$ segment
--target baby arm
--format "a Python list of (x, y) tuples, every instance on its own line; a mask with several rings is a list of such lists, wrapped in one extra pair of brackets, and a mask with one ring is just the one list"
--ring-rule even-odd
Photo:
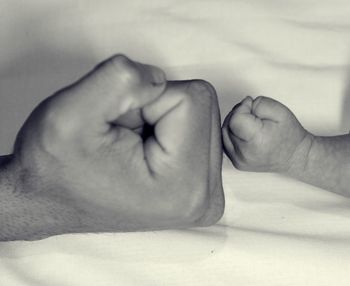
[(307, 154), (305, 159), (301, 158), (302, 155), (297, 156), (296, 162), (304, 162), (301, 164), (294, 163), (296, 164), (288, 170), (288, 174), (296, 178), (319, 187), (338, 193), (345, 196), (350, 196), (350, 136), (347, 134), (331, 137), (313, 136), (308, 148), (303, 152)]
[(349, 135), (330, 137), (324, 137), (316, 136), (305, 130), (291, 111), (284, 105), (270, 98), (264, 97), (259, 97), (253, 100), (251, 97), (247, 97), (228, 114), (223, 125), (223, 138), (225, 151), (235, 167), (241, 170), (261, 172), (275, 172), (288, 175), (302, 181), (340, 194), (350, 196), (350, 151), (350, 139)]

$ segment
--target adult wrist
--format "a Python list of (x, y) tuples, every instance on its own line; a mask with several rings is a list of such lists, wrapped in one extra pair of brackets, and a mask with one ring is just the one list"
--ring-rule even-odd
[[(29, 240), (36, 240), (59, 234), (79, 232), (85, 232), (88, 230), (84, 224), (84, 216), (72, 205), (67, 203), (57, 196), (51, 194), (46, 190), (32, 189), (26, 181), (32, 179), (28, 177), (21, 178), (22, 168), (15, 161), (12, 155), (8, 156), (2, 156), (0, 159), (0, 241)], [(42, 188), (49, 187), (42, 184)], [(59, 192), (59, 190), (53, 190)]]

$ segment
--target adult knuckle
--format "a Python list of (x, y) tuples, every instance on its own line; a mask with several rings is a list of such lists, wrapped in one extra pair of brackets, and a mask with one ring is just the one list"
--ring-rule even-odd
[(192, 202), (192, 203), (189, 208), (189, 213), (190, 217), (192, 220), (196, 220), (201, 217), (203, 216), (209, 205), (209, 193), (208, 186), (204, 188), (200, 190), (199, 190), (198, 194), (194, 195)]
[(56, 100), (46, 100), (40, 104), (37, 109), (37, 113), (41, 115), (40, 116), (41, 127), (46, 128), (51, 128), (55, 130), (58, 129), (63, 129), (64, 127), (64, 120), (65, 116), (60, 105), (62, 105)]
[(222, 217), (224, 213), (225, 207), (225, 201), (222, 186), (218, 186), (214, 191), (211, 199), (209, 204), (209, 208), (206, 211), (203, 217), (201, 217), (198, 221), (198, 225), (201, 226), (210, 226), (218, 222)]
[(114, 66), (114, 67), (118, 69), (121, 68), (121, 69), (126, 68), (130, 65), (131, 61), (126, 55), (122, 54), (117, 54), (110, 58), (108, 62), (109, 63)]
[(232, 158), (231, 163), (232, 161), (232, 164), (236, 169), (244, 171), (245, 169), (246, 171), (246, 165), (237, 158), (235, 157), (236, 158)]
[(252, 153), (248, 153), (246, 154), (245, 155), (245, 159), (246, 165), (251, 166), (249, 165), (253, 165), (257, 163), (257, 159), (255, 155)]
[(242, 165), (237, 161), (236, 160), (232, 160), (232, 164), (236, 169), (241, 170), (242, 169)]
[(208, 207), (209, 203), (209, 193), (207, 187), (203, 186), (195, 189), (189, 189), (184, 200), (179, 201), (179, 207), (182, 207), (182, 212), (178, 215), (180, 215), (181, 219), (188, 223), (192, 223), (199, 219), (199, 218), (203, 216)]
[(76, 112), (67, 106), (68, 103), (60, 97), (60, 95), (54, 96), (44, 101), (37, 107), (36, 112), (37, 119), (38, 123), (38, 127), (43, 138), (45, 142), (53, 142), (64, 141), (69, 139), (75, 136), (77, 129), (77, 118), (78, 116)]
[(118, 54), (110, 59), (107, 64), (107, 73), (111, 74), (112, 80), (114, 80), (117, 78), (118, 83), (123, 85), (130, 86), (137, 85), (141, 83), (142, 77), (141, 73), (136, 63), (135, 63), (123, 54)]
[(216, 91), (215, 93), (215, 88), (208, 82), (204, 80), (193, 80), (188, 83), (187, 91), (189, 95), (197, 99), (207, 100), (208, 101), (212, 101), (217, 98)]

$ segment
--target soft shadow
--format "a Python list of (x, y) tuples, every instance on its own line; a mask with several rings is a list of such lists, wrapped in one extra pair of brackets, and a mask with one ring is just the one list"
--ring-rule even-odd
[(21, 5), (9, 5), (6, 9), (6, 17), (3, 22), (7, 27), (0, 35), (2, 39), (2, 55), (0, 69), (0, 89), (1, 101), (0, 124), (0, 154), (7, 154), (11, 152), (13, 143), (18, 130), (35, 106), (45, 98), (63, 86), (70, 84), (95, 65), (98, 61), (95, 56), (87, 38), (82, 31), (75, 38), (67, 36), (65, 41), (61, 39), (66, 37), (61, 33), (66, 24), (55, 20), (64, 18), (65, 12), (61, 6), (55, 5), (36, 5), (21, 1)]
[(255, 236), (279, 237), (283, 238), (287, 238), (295, 240), (310, 240), (314, 242), (314, 243), (327, 241), (327, 243), (340, 243), (348, 245), (349, 241), (349, 237), (348, 233), (337, 233), (336, 235), (332, 234), (320, 234), (300, 233), (284, 231), (273, 231), (265, 229), (259, 228), (239, 226), (227, 226), (232, 230), (240, 232), (252, 233)]
[(339, 24), (328, 22), (307, 21), (303, 21), (291, 19), (283, 19), (284, 22), (295, 27), (298, 27), (302, 29), (317, 30), (329, 32), (342, 32), (348, 34), (350, 30), (350, 25), (348, 24)]
[(341, 131), (344, 133), (349, 133), (350, 129), (350, 63), (346, 72), (345, 79), (344, 93), (343, 100), (342, 108), (341, 121)]

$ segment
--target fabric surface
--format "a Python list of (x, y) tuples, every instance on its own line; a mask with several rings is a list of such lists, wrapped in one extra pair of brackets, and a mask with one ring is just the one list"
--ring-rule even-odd
[[(8, 153), (18, 130), (35, 105), (58, 89), (74, 81), (100, 61), (113, 54), (121, 52), (141, 61), (162, 66), (170, 79), (203, 78), (211, 82), (217, 89), (223, 118), (236, 102), (248, 95), (257, 96), (262, 94), (280, 100), (292, 110), (306, 128), (317, 134), (337, 134), (349, 132), (350, 127), (350, 16), (350, 2), (343, 0), (291, 0), (211, 1), (189, 0), (116, 1), (110, 0), (92, 1), (8, 1), (0, 0), (0, 154)], [(217, 225), (208, 228), (138, 233), (64, 235), (33, 242), (0, 243), (0, 285), (104, 285), (268, 285), (350, 285), (350, 200), (305, 184), (274, 174), (246, 173), (235, 170), (225, 158), (223, 174), (226, 203), (225, 215)]]

